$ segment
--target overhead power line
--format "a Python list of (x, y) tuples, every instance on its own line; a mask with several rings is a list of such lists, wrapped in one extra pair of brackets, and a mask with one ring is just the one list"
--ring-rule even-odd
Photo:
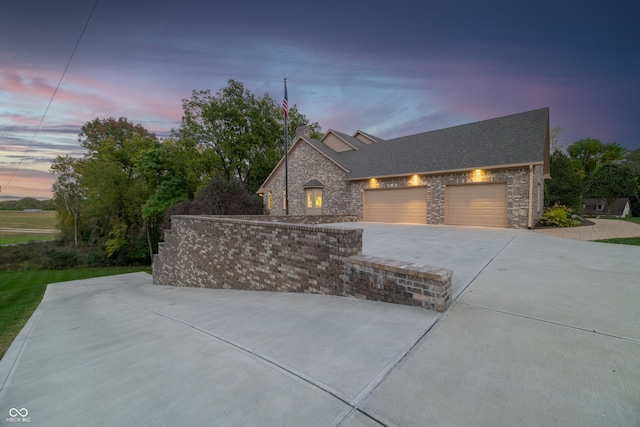
[[(30, 151), (36, 137), (39, 132), (58, 91), (61, 85), (73, 59), (82, 39), (94, 13), (100, 0), (95, 0), (92, 8), (86, 20), (82, 30), (76, 42), (72, 52), (67, 62), (58, 82), (35, 130), (20, 161), (15, 166), (12, 173), (4, 187), (9, 187), (10, 184), (26, 158), (27, 153)], [(0, 186), (0, 192), (2, 187)]]

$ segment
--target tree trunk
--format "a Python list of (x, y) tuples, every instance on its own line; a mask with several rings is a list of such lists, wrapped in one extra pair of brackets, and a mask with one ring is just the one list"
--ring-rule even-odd
[(78, 231), (77, 216), (77, 212), (75, 212), (73, 213), (74, 223), (74, 240), (75, 246), (77, 249), (78, 245)]
[(151, 239), (150, 229), (150, 225), (149, 221), (145, 220), (145, 224), (146, 234), (148, 246), (150, 257), (151, 265), (153, 262), (153, 251)]

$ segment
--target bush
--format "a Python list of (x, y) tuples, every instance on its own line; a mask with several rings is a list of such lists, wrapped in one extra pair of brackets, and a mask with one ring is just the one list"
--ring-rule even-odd
[[(42, 242), (33, 242), (0, 248), (0, 271), (47, 270), (58, 270), (71, 268), (100, 267), (120, 266), (125, 264), (124, 260), (106, 258), (105, 252), (98, 247), (81, 247), (77, 248), (73, 245), (60, 241), (46, 241)], [(138, 262), (137, 265), (149, 265), (145, 260)], [(136, 264), (127, 259), (127, 265)]]
[(582, 218), (572, 213), (572, 209), (562, 205), (555, 205), (552, 207), (547, 209), (539, 221), (540, 226), (541, 225), (559, 227), (573, 227), (578, 225), (582, 222)]
[(68, 250), (53, 248), (45, 252), (45, 257), (43, 261), (43, 268), (45, 269), (56, 270), (76, 267), (80, 265), (81, 261), (78, 253), (72, 249)]
[(192, 201), (182, 201), (172, 206), (166, 211), (163, 222), (163, 229), (167, 230), (171, 229), (171, 217), (174, 215), (191, 215), (191, 207)]
[(233, 180), (229, 181), (219, 178), (215, 178), (211, 183), (201, 189), (196, 195), (194, 200), (190, 201), (184, 201), (170, 207), (165, 214), (163, 225), (165, 229), (171, 229), (171, 224), (170, 220), (172, 215), (262, 215), (264, 212), (262, 198), (255, 194), (248, 193), (241, 182)]

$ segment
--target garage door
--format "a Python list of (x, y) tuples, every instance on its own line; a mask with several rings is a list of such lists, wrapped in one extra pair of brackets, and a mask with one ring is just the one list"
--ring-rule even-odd
[(369, 190), (365, 190), (364, 195), (364, 220), (372, 222), (417, 223), (420, 224), (426, 224), (427, 210), (427, 196), (425, 187), (418, 188)]
[(507, 227), (506, 183), (493, 183), (491, 184), (478, 184), (447, 186), (445, 193), (445, 223), (451, 225), (487, 226), (490, 227)]

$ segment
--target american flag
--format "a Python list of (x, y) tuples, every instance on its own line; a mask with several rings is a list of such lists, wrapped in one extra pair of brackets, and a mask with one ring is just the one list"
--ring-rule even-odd
[(288, 116), (288, 98), (287, 93), (286, 80), (285, 82), (285, 88), (284, 97), (282, 105), (282, 112), (284, 116)]

